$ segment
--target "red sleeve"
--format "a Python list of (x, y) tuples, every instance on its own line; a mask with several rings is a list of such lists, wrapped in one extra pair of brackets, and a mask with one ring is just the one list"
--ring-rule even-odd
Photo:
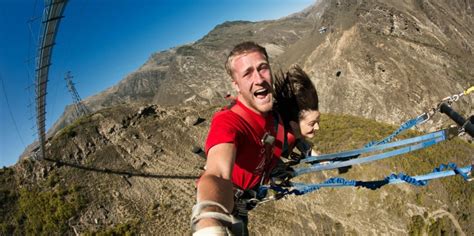
[(230, 110), (227, 110), (216, 113), (211, 122), (210, 129), (207, 138), (205, 146), (205, 151), (207, 155), (209, 149), (218, 144), (225, 143), (233, 143), (237, 146), (237, 137), (238, 131), (236, 127), (235, 121)]

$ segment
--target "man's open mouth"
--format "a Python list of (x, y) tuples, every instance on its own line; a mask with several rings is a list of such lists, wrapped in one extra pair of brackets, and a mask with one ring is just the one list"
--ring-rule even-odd
[(258, 98), (264, 98), (268, 95), (269, 91), (268, 89), (262, 88), (264, 89), (260, 89), (254, 92), (254, 96)]

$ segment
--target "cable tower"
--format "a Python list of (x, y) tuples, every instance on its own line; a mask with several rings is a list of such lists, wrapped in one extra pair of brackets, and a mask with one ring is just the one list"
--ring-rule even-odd
[(65, 78), (69, 92), (70, 92), (73, 100), (75, 112), (76, 117), (80, 117), (89, 113), (88, 109), (87, 108), (83, 103), (76, 89), (75, 88), (74, 84), (72, 81), (73, 76), (72, 76), (70, 71), (69, 70), (66, 74)]

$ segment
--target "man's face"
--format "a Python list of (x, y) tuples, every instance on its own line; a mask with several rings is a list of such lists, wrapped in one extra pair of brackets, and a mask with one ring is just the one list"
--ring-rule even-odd
[(232, 62), (233, 82), (234, 87), (238, 93), (238, 99), (247, 107), (257, 113), (261, 114), (265, 114), (270, 111), (271, 111), (273, 103), (271, 70), (268, 62), (263, 55), (258, 52), (251, 52), (245, 54), (239, 55), (234, 58)]

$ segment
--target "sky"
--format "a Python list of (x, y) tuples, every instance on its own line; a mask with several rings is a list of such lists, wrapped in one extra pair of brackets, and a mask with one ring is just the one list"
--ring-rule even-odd
[[(83, 100), (116, 84), (127, 75), (138, 69), (154, 53), (199, 40), (217, 25), (227, 21), (241, 20), (256, 21), (277, 19), (302, 10), (313, 4), (316, 0), (69, 0), (59, 27), (53, 52), (47, 87), (46, 108), (46, 129), (48, 130), (63, 113), (65, 106), (72, 103), (72, 97), (66, 88), (65, 75), (70, 70), (77, 90)], [(26, 146), (38, 139), (35, 117), (34, 97), (35, 63), (44, 0), (0, 0), (0, 167), (14, 165)]]

